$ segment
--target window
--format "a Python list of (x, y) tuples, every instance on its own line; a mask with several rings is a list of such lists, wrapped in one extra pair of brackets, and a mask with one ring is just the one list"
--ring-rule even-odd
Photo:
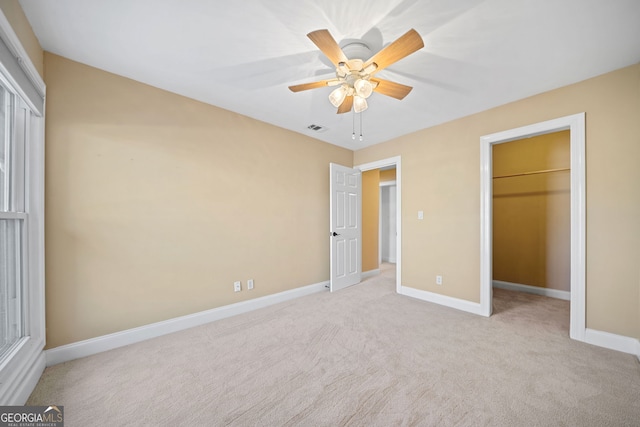
[(45, 367), (44, 347), (45, 343), (44, 298), (44, 104), (45, 86), (6, 19), (0, 10), (0, 405), (24, 405)]
[(25, 223), (27, 216), (25, 212), (25, 144), (24, 135), (26, 107), (16, 96), (7, 89), (7, 84), (0, 79), (0, 364), (10, 354), (24, 336), (25, 332), (23, 313), (25, 313), (24, 298), (25, 261), (23, 253), (26, 246), (24, 240), (26, 230)]

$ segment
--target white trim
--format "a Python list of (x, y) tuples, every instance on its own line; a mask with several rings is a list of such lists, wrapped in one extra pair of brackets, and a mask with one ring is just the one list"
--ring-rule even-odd
[(382, 207), (383, 187), (379, 184), (378, 195), (378, 199), (379, 197), (378, 204), (378, 265), (382, 265), (382, 241), (381, 243), (382, 237)]
[(46, 363), (45, 354), (42, 350), (44, 343), (40, 342), (38, 345), (32, 346), (36, 351), (24, 351), (28, 359), (18, 365), (19, 370), (13, 372), (7, 380), (8, 382), (4, 384), (2, 389), (3, 393), (0, 397), (0, 401), (4, 402), (3, 405), (24, 405), (36, 386), (45, 368)]
[(571, 288), (570, 311), (570, 338), (584, 342), (586, 326), (586, 286), (585, 282), (586, 270), (586, 246), (585, 242), (586, 230), (585, 177), (585, 112), (480, 137), (480, 180), (481, 184), (480, 193), (480, 262), (480, 302), (482, 314), (487, 316), (491, 315), (492, 278), (492, 145), (563, 130), (570, 130), (571, 186)]
[(480, 159), (480, 223), (480, 297), (481, 315), (488, 317), (492, 314), (492, 289), (491, 282), (493, 277), (492, 268), (492, 224), (493, 214), (492, 210), (493, 206), (492, 199), (492, 158), (491, 143), (488, 141), (484, 142), (481, 137), (480, 150), (481, 148)]
[(17, 35), (11, 26), (4, 13), (0, 10), (0, 36), (14, 56), (19, 59), (21, 67), (31, 81), (34, 86), (38, 91), (40, 95), (45, 96), (45, 82), (37, 70), (30, 57), (22, 45)]
[(379, 182), (379, 186), (382, 187), (388, 186), (392, 186), (396, 185), (396, 180), (392, 180), (390, 181), (385, 181)]
[(544, 296), (564, 300), (570, 301), (571, 293), (567, 291), (560, 290), (528, 285), (496, 280), (492, 280), (492, 287), (522, 292)]
[[(28, 335), (15, 351), (3, 364), (0, 374), (0, 405), (23, 405), (35, 387), (45, 366), (44, 350), (45, 342), (44, 268), (44, 105), (35, 105), (29, 97), (30, 89), (18, 85), (31, 83), (38, 95), (44, 97), (46, 92), (46, 86), (24, 49), (19, 39), (3, 13), (0, 10), (0, 38), (5, 46), (16, 59), (17, 66), (24, 72), (24, 76), (13, 75), (8, 77), (13, 88), (33, 112), (34, 116), (27, 116), (25, 154), (26, 158), (25, 185), (26, 237), (28, 241), (25, 250), (28, 255), (26, 261), (28, 266), (24, 276), (27, 281), (24, 297), (28, 310), (25, 320), (25, 329)], [(0, 67), (5, 70), (13, 64)]]
[(587, 328), (585, 331), (585, 337), (584, 342), (594, 345), (634, 355), (636, 355), (640, 361), (640, 340), (633, 338)]
[(312, 294), (327, 291), (329, 281), (318, 283), (258, 298), (224, 306), (139, 327), (126, 330), (46, 350), (46, 364), (49, 366), (84, 357), (154, 338), (233, 316)]
[(397, 223), (396, 250), (396, 257), (397, 261), (396, 266), (396, 292), (401, 294), (402, 282), (402, 258), (401, 254), (402, 250), (402, 205), (401, 166), (401, 156), (398, 156), (359, 165), (354, 167), (364, 171), (373, 170), (395, 165), (396, 169), (396, 201)]
[(417, 289), (405, 286), (402, 286), (399, 293), (403, 295), (429, 302), (455, 309), (479, 315), (481, 314), (481, 304), (444, 295), (422, 290)]
[[(29, 95), (30, 90), (21, 87), (20, 82), (16, 81), (17, 76), (11, 75), (12, 84), (18, 86), (16, 88), (23, 99), (36, 114), (44, 116), (44, 100), (46, 92), (46, 86), (43, 79), (35, 67), (28, 54), (22, 45), (17, 35), (11, 26), (4, 13), (0, 10), (0, 38), (4, 43), (9, 52), (16, 60), (16, 66), (23, 72), (25, 77), (33, 87), (40, 98), (35, 102)], [(8, 63), (1, 67), (3, 68), (12, 67)], [(41, 105), (37, 105), (41, 100)]]

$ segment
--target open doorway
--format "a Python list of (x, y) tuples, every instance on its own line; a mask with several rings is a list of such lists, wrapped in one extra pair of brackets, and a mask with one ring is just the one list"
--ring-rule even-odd
[(381, 169), (380, 174), (379, 191), (380, 195), (379, 208), (379, 252), (378, 254), (379, 264), (385, 263), (394, 264), (396, 263), (397, 246), (396, 242), (397, 232), (397, 220), (396, 201), (397, 197), (396, 174), (395, 166), (394, 168)]
[(493, 162), (492, 149), (494, 145), (565, 130), (569, 130), (570, 146), (570, 311), (570, 337), (584, 342), (586, 329), (585, 308), (585, 143), (585, 115), (582, 113), (484, 136), (480, 138), (481, 152), (481, 254), (480, 258), (481, 290), (480, 298), (481, 314), (489, 316), (491, 312), (493, 269), (493, 188)]
[[(378, 161), (354, 166), (362, 172), (364, 177), (366, 172), (372, 171), (376, 171), (377, 178), (375, 184), (372, 188), (375, 193), (375, 203), (368, 207), (366, 201), (366, 192), (363, 192), (363, 216), (365, 209), (375, 209), (376, 218), (375, 222), (371, 224), (376, 230), (376, 235), (380, 236), (380, 219), (382, 215), (380, 211), (381, 190), (380, 183), (383, 182), (388, 183), (393, 182), (395, 189), (395, 200), (388, 208), (394, 210), (395, 216), (395, 235), (393, 243), (395, 247), (395, 274), (396, 292), (400, 293), (401, 287), (401, 240), (402, 236), (401, 229), (401, 160), (399, 156)], [(381, 245), (381, 240), (379, 236), (376, 240), (376, 244), (375, 251), (373, 255), (378, 268), (374, 274), (380, 272), (379, 266), (386, 266), (381, 257), (380, 251)], [(394, 171), (395, 178), (393, 180), (386, 178)], [(386, 183), (384, 186), (391, 185)]]
[[(568, 326), (570, 291), (570, 140), (569, 129), (523, 139), (492, 145), (493, 195), (492, 214), (493, 218), (492, 255), (493, 287), (494, 297), (492, 301), (494, 314), (508, 307), (524, 304), (536, 307), (547, 316), (553, 313), (559, 322)], [(521, 293), (539, 295), (567, 301), (563, 303), (541, 300)], [(496, 293), (502, 296), (496, 300)]]

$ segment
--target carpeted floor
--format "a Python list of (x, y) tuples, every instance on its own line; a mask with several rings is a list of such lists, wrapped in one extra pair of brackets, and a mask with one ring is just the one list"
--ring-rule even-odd
[(395, 294), (394, 270), (387, 265), (382, 274), (339, 292), (317, 294), (159, 338), (47, 368), (27, 405), (64, 405), (66, 426), (222, 426), (413, 426), (640, 426), (640, 364), (637, 357), (573, 341), (568, 338), (568, 301), (496, 289), (494, 293), (494, 316), (484, 318)]

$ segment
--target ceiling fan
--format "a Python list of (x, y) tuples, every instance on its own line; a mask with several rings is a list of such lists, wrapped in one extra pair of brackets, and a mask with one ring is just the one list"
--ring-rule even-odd
[[(290, 91), (296, 92), (328, 86), (339, 86), (329, 94), (329, 100), (337, 109), (338, 114), (349, 112), (353, 108), (357, 114), (368, 108), (366, 100), (374, 91), (401, 100), (411, 91), (412, 87), (386, 80), (374, 78), (374, 74), (422, 48), (424, 43), (420, 35), (412, 29), (368, 59), (355, 57), (349, 60), (344, 51), (326, 29), (322, 29), (306, 34), (311, 40), (336, 67), (336, 78), (289, 86)], [(364, 47), (366, 52), (370, 52), (367, 46), (362, 43), (354, 43), (344, 46), (345, 51), (351, 46)]]

